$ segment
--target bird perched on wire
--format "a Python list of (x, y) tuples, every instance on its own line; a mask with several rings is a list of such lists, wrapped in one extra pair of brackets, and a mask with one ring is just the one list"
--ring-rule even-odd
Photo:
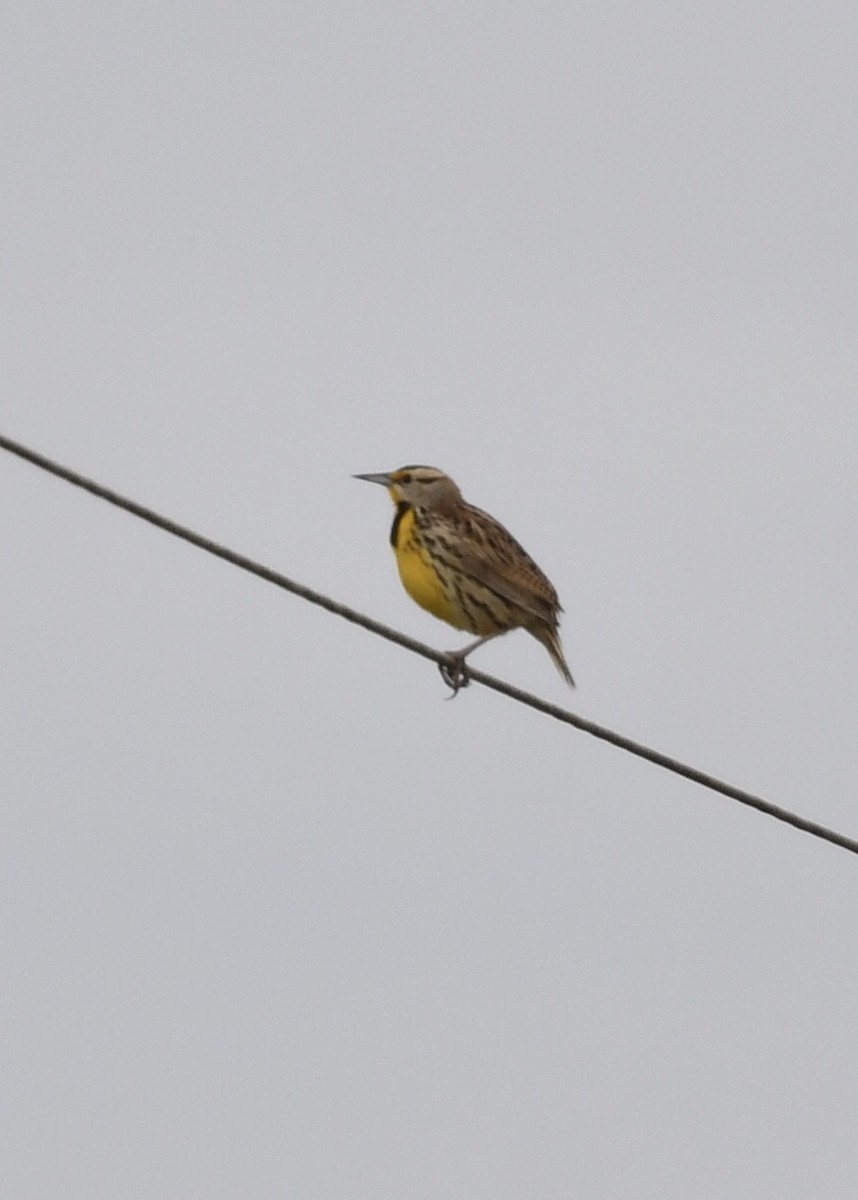
[(410, 465), (388, 473), (355, 475), (359, 479), (386, 486), (396, 509), (390, 537), (403, 587), (417, 604), (454, 627), (478, 635), (478, 639), (459, 651), (449, 651), (440, 672), (455, 694), (467, 681), (465, 657), (485, 642), (514, 628), (524, 628), (543, 644), (563, 677), (571, 687), (576, 686), (563, 654), (557, 625), (562, 610), (555, 589), (540, 568), (506, 529), (490, 515), (464, 501), (458, 485), (440, 470), (424, 465)]

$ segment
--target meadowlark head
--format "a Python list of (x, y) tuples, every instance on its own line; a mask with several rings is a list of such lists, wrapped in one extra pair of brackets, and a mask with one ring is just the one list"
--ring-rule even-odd
[(356, 475), (355, 478), (386, 486), (395, 505), (405, 504), (417, 508), (442, 511), (454, 508), (462, 502), (461, 492), (453, 480), (436, 468), (423, 465), (412, 465), (402, 467), (390, 473), (366, 474)]

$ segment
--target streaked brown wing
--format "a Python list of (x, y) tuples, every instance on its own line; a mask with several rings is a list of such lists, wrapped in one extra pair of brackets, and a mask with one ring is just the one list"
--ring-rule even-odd
[(462, 566), (464, 570), (500, 596), (540, 619), (553, 623), (560, 608), (556, 591), (539, 567), (507, 530), (488, 514), (472, 509), (476, 517), (468, 522), (468, 536), (460, 548)]

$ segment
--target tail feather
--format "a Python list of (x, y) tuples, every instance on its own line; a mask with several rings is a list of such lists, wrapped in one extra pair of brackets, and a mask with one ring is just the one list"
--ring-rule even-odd
[(570, 687), (575, 688), (576, 685), (568, 666), (562, 648), (558, 631), (556, 627), (545, 625), (531, 631), (546, 648), (559, 672)]

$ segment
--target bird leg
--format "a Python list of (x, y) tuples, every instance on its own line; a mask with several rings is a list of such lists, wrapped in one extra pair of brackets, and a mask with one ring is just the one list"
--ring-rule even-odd
[(447, 660), (438, 664), (440, 673), (444, 682), (451, 690), (451, 694), (446, 698), (451, 699), (455, 697), (461, 688), (468, 686), (469, 682), (469, 676), (464, 661), (464, 657), (461, 653), (447, 652)]
[(451, 690), (451, 695), (448, 699), (454, 698), (462, 687), (467, 687), (470, 681), (468, 671), (465, 662), (467, 656), (486, 642), (492, 639), (497, 634), (492, 634), (479, 638), (462, 649), (457, 651), (449, 651), (445, 652), (446, 661), (439, 664), (439, 669), (443, 680)]

